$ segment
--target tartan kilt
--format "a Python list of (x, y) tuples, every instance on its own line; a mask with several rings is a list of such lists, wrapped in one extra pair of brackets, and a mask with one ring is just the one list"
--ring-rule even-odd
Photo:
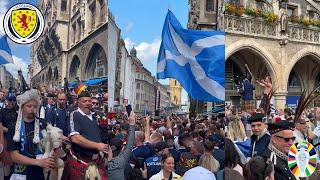
[(90, 162), (86, 161), (84, 162), (88, 163), (88, 164), (84, 164), (84, 163), (78, 161), (74, 158), (68, 153), (67, 156), (67, 160), (65, 163), (65, 165), (62, 176), (61, 180), (84, 180), (86, 172), (89, 163), (93, 163), (97, 165), (99, 171), (100, 177), (101, 175), (101, 180), (107, 180), (107, 171), (105, 165), (104, 167), (104, 162), (102, 158), (97, 158), (99, 159)]
[(0, 155), (0, 158), (4, 166), (5, 165), (9, 165), (9, 166), (13, 165), (13, 162), (10, 155), (9, 151), (7, 151), (7, 140), (5, 137), (3, 147), (3, 151)]
[(255, 105), (255, 101), (253, 100), (246, 100), (248, 101), (243, 101), (243, 109), (246, 110), (252, 110), (256, 108)]

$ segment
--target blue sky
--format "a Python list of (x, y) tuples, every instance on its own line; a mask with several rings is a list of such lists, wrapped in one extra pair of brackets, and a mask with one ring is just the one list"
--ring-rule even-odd
[[(116, 23), (121, 30), (121, 36), (125, 41), (129, 52), (133, 45), (137, 50), (138, 56), (146, 68), (154, 75), (156, 75), (156, 66), (158, 51), (160, 45), (162, 28), (168, 8), (172, 11), (183, 26), (186, 27), (188, 18), (188, 0), (108, 0), (109, 8), (115, 17)], [(15, 64), (8, 65), (7, 69), (15, 75), (17, 70), (21, 68), (24, 72), (25, 75), (27, 70), (26, 68), (29, 63), (30, 65), (30, 46), (22, 45), (11, 43), (12, 53), (14, 57)], [(15, 4), (23, 2), (34, 4), (36, 4), (37, 0), (0, 0), (0, 18), (2, 22), (3, 16), (7, 9)], [(3, 35), (3, 28), (1, 23), (0, 35)], [(186, 100), (186, 93), (184, 92), (184, 98), (182, 99)], [(168, 81), (160, 81), (165, 83)]]
[[(121, 36), (125, 41), (129, 53), (133, 45), (137, 50), (137, 55), (144, 65), (154, 76), (156, 75), (157, 59), (159, 49), (161, 41), (161, 36), (163, 24), (168, 10), (169, 8), (171, 10), (180, 22), (182, 26), (186, 28), (188, 19), (188, 0), (134, 0), (136, 1), (128, 0), (109, 0), (109, 8), (115, 17), (116, 23), (121, 30)], [(183, 89), (182, 96), (182, 103), (188, 100), (187, 94)], [(168, 84), (168, 80), (160, 80), (161, 83)]]
[(133, 44), (134, 45), (142, 62), (152, 73), (154, 76), (156, 73), (156, 66), (158, 51), (161, 40), (162, 27), (169, 7), (183, 26), (186, 27), (188, 18), (188, 0), (138, 0), (134, 1), (124, 0), (109, 0), (109, 7), (114, 15), (116, 20), (117, 24), (121, 30), (121, 34), (127, 45), (129, 52)]

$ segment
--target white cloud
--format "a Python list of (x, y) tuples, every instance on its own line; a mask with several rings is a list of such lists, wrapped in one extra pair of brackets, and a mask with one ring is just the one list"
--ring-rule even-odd
[(159, 48), (160, 48), (161, 40), (159, 39), (154, 39), (153, 42), (149, 43), (147, 42), (143, 42), (137, 45), (136, 43), (131, 40), (131, 39), (128, 38), (124, 40), (126, 47), (129, 52), (134, 46), (137, 51), (137, 55), (139, 59), (143, 62), (146, 62), (152, 60), (156, 60), (158, 56)]
[(138, 58), (143, 62), (146, 62), (151, 60), (155, 62), (158, 56), (160, 46), (161, 42), (161, 40), (157, 39), (153, 39), (155, 40), (151, 43), (143, 42), (141, 43), (136, 47), (137, 53)]
[(20, 58), (15, 56), (13, 56), (13, 62), (15, 63), (11, 64), (13, 63), (7, 64), (5, 66), (6, 68), (16, 79), (18, 75), (18, 72), (17, 71), (21, 69), (24, 77), (26, 80), (27, 81), (28, 66), (29, 65)]
[(133, 48), (132, 47), (136, 45), (130, 38), (128, 38), (124, 40), (126, 48), (129, 52), (131, 52), (129, 51)]
[(9, 1), (7, 0), (0, 0), (0, 35), (3, 35), (4, 34), (3, 21), (5, 14), (7, 10), (7, 5), (8, 7)]
[(129, 22), (126, 26), (125, 28), (127, 32), (128, 31), (129, 31), (133, 28), (134, 24), (133, 22)]

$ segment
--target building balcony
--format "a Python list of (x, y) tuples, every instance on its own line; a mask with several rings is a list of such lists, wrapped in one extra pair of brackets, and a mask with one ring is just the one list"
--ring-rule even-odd
[(278, 23), (272, 24), (266, 23), (265, 19), (246, 16), (239, 16), (224, 14), (222, 17), (221, 25), (220, 26), (226, 32), (232, 34), (237, 34), (242, 35), (263, 37), (275, 39), (279, 39), (279, 25)]
[(307, 26), (300, 24), (291, 24), (291, 22), (288, 26), (288, 32), (289, 40), (299, 42), (310, 43), (319, 45), (320, 43), (320, 29), (319, 27), (311, 26)]
[(280, 21), (276, 21), (275, 23), (270, 23), (260, 17), (246, 16), (248, 15), (238, 16), (226, 14), (223, 14), (221, 18), (220, 25), (220, 29), (224, 30), (227, 34), (234, 34), (252, 37), (259, 37), (278, 40), (287, 38), (289, 41), (296, 42), (314, 44), (320, 44), (320, 26), (314, 26), (294, 23), (288, 22), (287, 35), (280, 33), (281, 29)]

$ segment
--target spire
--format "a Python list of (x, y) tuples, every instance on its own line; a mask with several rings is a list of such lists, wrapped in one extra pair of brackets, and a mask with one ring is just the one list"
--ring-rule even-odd
[(134, 45), (130, 52), (130, 55), (133, 57), (137, 58), (137, 52), (135, 48), (134, 49)]

